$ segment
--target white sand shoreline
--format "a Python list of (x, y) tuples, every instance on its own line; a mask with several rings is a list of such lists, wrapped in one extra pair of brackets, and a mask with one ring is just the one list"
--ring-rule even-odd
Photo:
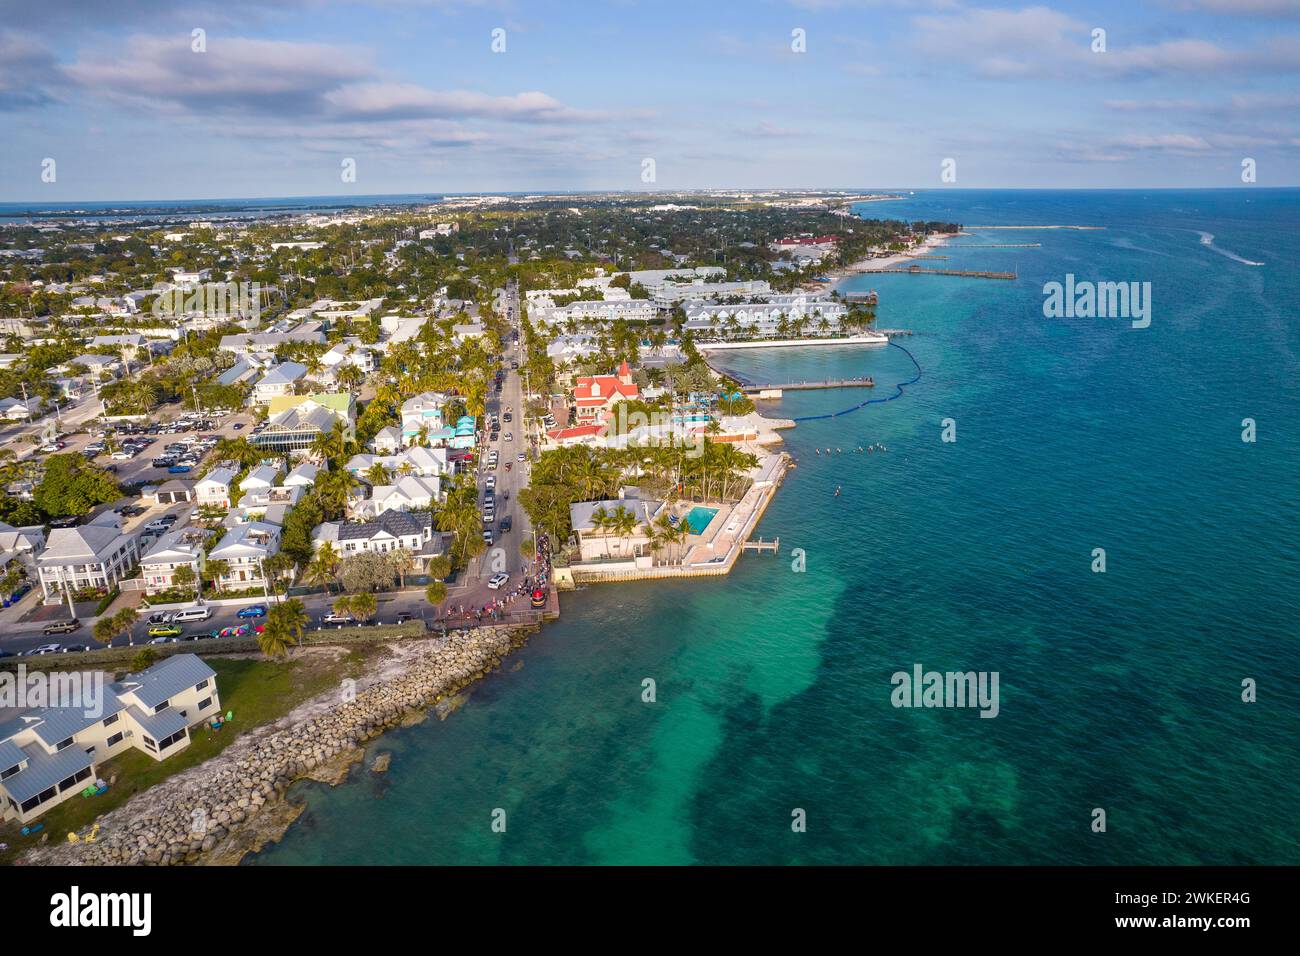
[(816, 288), (828, 293), (839, 289), (846, 280), (860, 274), (860, 269), (872, 269), (895, 268), (912, 264), (912, 260), (942, 246), (945, 242), (957, 234), (936, 234), (928, 237), (921, 243), (910, 250), (881, 257), (866, 257), (846, 266), (831, 271), (825, 274), (833, 281), (829, 283), (816, 283), (808, 288)]

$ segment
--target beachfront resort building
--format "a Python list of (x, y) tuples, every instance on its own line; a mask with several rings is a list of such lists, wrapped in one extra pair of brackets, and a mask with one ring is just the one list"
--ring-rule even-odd
[(808, 335), (834, 335), (840, 333), (842, 323), (848, 312), (847, 305), (828, 297), (799, 294), (769, 296), (737, 303), (713, 303), (694, 299), (683, 306), (687, 319), (684, 328), (703, 340), (796, 337)]
[(215, 672), (194, 654), (177, 654), (118, 682), (103, 684), (100, 694), (57, 706), (28, 709), (0, 725), (0, 818), (27, 824), (63, 801), (98, 787), (97, 765), (133, 747), (160, 761), (184, 749), (190, 741), (189, 729), (206, 722), (221, 711)]
[(537, 306), (530, 310), (529, 317), (533, 324), (539, 327), (553, 327), (569, 323), (592, 325), (607, 325), (619, 320), (634, 322), (648, 322), (658, 317), (658, 307), (653, 299), (605, 300), (575, 300), (565, 305)]

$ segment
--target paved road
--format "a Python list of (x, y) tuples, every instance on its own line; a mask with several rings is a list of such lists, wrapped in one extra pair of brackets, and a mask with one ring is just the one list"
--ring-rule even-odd
[[(503, 343), (504, 375), (500, 394), (489, 390), (485, 411), (501, 416), (499, 435), (495, 442), (490, 440), (490, 430), (486, 431), (476, 474), (481, 508), (488, 476), (495, 478), (496, 509), (492, 528), (495, 539), (493, 546), (471, 564), (463, 584), (449, 589), (447, 604), (481, 607), (521, 584), (529, 564), (519, 551), (520, 541), (531, 540), (531, 524), (518, 499), (518, 492), (527, 486), (532, 460), (518, 461), (518, 455), (529, 450), (523, 431), (523, 391), (520, 374), (509, 366), (520, 357), (517, 339)], [(518, 332), (518, 287), (511, 282), (505, 298), (505, 316), (512, 329)], [(511, 577), (503, 591), (488, 590), (487, 581), (502, 570)], [(495, 448), (499, 454), (499, 463), (495, 471), (487, 468), (488, 451)], [(511, 610), (522, 610), (528, 607), (526, 596), (511, 602)], [(501, 533), (501, 523), (508, 516), (512, 522), (512, 530)], [(508, 411), (512, 421), (503, 420)]]

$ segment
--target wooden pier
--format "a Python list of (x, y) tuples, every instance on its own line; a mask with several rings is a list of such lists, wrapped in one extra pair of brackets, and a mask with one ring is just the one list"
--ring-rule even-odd
[(1018, 248), (1041, 248), (1042, 243), (996, 243), (984, 244), (961, 244), (948, 246), (947, 248), (965, 251), (987, 249)]
[[(860, 387), (874, 388), (874, 380), (869, 377), (858, 378), (786, 383), (756, 384), (748, 382), (740, 382), (742, 391), (747, 394), (776, 393), (791, 391)], [(780, 396), (773, 394), (773, 399)]]
[(928, 269), (914, 266), (903, 268), (896, 268), (869, 269), (859, 270), (864, 274), (916, 274), (987, 278), (992, 279), (1015, 280), (1018, 275), (1014, 272), (1005, 272), (972, 270)]
[(771, 541), (766, 541), (761, 537), (756, 541), (751, 540), (743, 542), (742, 547), (742, 551), (751, 551), (760, 553), (769, 552), (775, 555), (779, 553), (779, 543), (780, 541), (779, 536)]

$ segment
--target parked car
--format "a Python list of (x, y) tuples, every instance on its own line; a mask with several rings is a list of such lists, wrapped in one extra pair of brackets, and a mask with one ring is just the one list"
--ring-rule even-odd
[(232, 430), (241, 430), (244, 426), (244, 424), (240, 422), (237, 422), (232, 425)]
[(181, 637), (177, 635), (172, 635), (168, 636), (160, 636), (153, 638), (146, 643), (154, 646), (163, 644), (176, 643), (180, 641)]
[(57, 643), (47, 643), (27, 650), (23, 652), (22, 656), (36, 656), (60, 652), (61, 645)]
[(508, 583), (509, 579), (509, 575), (504, 573), (499, 573), (492, 576), (488, 583), (488, 588), (494, 590), (499, 589)]
[(164, 638), (179, 637), (182, 632), (182, 627), (173, 623), (152, 625), (147, 629), (148, 636), (152, 638)]
[(167, 469), (169, 474), (184, 474), (190, 472), (192, 468), (192, 465), (184, 464), (176, 464)]
[(331, 612), (322, 618), (322, 623), (335, 625), (352, 624), (356, 623), (355, 619), (349, 614)]
[(490, 546), (494, 544), (494, 539), (492, 530), (485, 530), (483, 533), (483, 538), (486, 544)]
[(89, 645), (79, 644), (69, 644), (67, 645), (61, 645), (59, 649), (59, 653), (78, 653), (90, 651)]
[(147, 624), (151, 626), (169, 624), (173, 622), (174, 612), (155, 612), (148, 617)]
[(41, 629), (44, 635), (62, 634), (69, 633), (78, 629), (81, 625), (80, 620), (72, 619), (48, 623)]
[(241, 619), (256, 618), (266, 616), (267, 610), (266, 606), (259, 604), (242, 608), (238, 611), (236, 616)]

